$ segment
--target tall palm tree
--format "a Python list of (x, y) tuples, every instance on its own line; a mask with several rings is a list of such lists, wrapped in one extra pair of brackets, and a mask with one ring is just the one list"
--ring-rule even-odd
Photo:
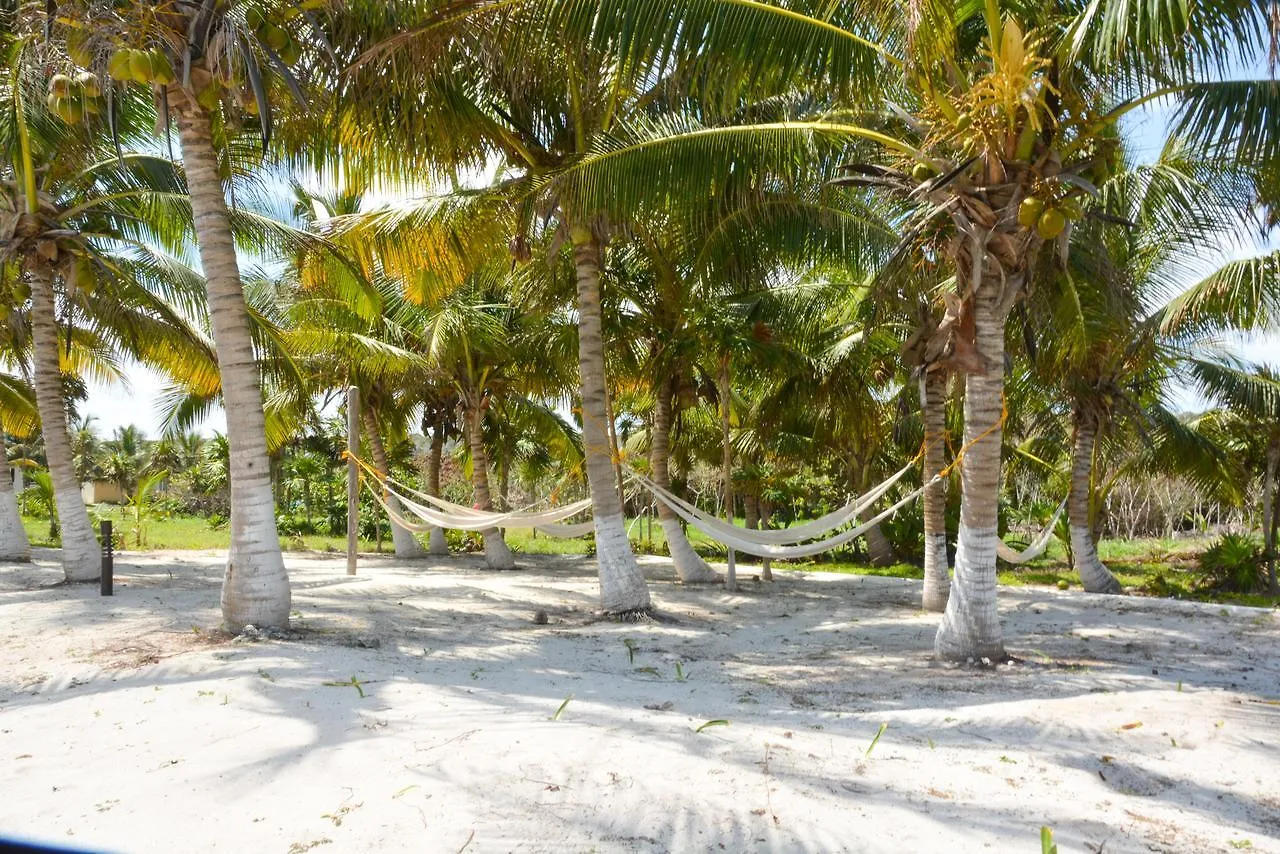
[[(112, 345), (147, 363), (190, 367), (200, 350), (187, 323), (170, 299), (186, 299), (188, 281), (171, 274), (181, 265), (142, 244), (148, 238), (170, 246), (178, 244), (190, 215), (184, 215), (182, 180), (170, 162), (150, 155), (124, 154), (108, 159), (98, 139), (82, 125), (84, 114), (57, 112), (58, 87), (79, 86), (82, 111), (98, 100), (84, 81), (49, 75), (47, 67), (65, 65), (66, 60), (48, 46), (36, 47), (34, 38), (18, 30), (1, 33), (8, 71), (2, 84), (4, 109), (0, 113), (0, 140), (9, 154), (0, 201), (4, 214), (0, 285), (24, 308), (30, 336), (30, 361), (49, 467), (61, 523), (63, 569), (68, 581), (96, 580), (99, 570), (98, 546), (81, 495), (67, 425), (63, 375), (73, 370), (77, 351), (69, 342), (92, 337), (97, 347)], [(140, 112), (136, 102), (127, 102), (118, 112), (121, 130), (136, 134)], [(69, 331), (67, 348), (60, 344), (59, 317)]]
[(121, 82), (106, 84), (117, 95), (131, 84), (118, 68), (122, 51), (149, 51), (152, 61), (146, 85), (162, 104), (165, 117), (175, 120), (187, 178), (220, 375), (231, 451), (231, 539), (222, 596), (223, 626), (234, 632), (246, 625), (283, 626), (289, 622), (290, 591), (276, 527), (261, 384), (224, 187), (223, 160), (245, 105), (256, 107), (258, 131), (269, 142), (273, 126), (272, 97), (286, 83), (298, 86), (286, 60), (297, 60), (302, 49), (318, 43), (310, 37), (313, 16), (265, 2), (171, 4), (159, 9), (147, 4), (111, 5), (78, 0), (56, 21), (63, 36), (78, 43), (80, 55), (101, 71), (105, 63), (115, 65)]
[[(1261, 6), (1232, 1), (1187, 9), (1162, 1), (1149, 13), (1127, 0), (1106, 0), (1064, 12), (1054, 3), (1019, 5), (1007, 15), (996, 0), (984, 6), (931, 2), (906, 15), (856, 4), (815, 14), (765, 3), (745, 5), (728, 0), (567, 0), (552, 5), (563, 26), (597, 46), (618, 45), (622, 64), (658, 74), (674, 69), (703, 89), (722, 83), (722, 100), (732, 104), (745, 87), (801, 85), (877, 121), (856, 125), (830, 119), (671, 133), (630, 156), (614, 148), (575, 164), (556, 189), (578, 205), (618, 214), (641, 196), (668, 200), (707, 190), (728, 154), (740, 159), (752, 143), (794, 162), (815, 140), (862, 141), (848, 166), (848, 182), (905, 198), (918, 207), (908, 234), (943, 239), (936, 245), (956, 271), (959, 302), (951, 332), (965, 360), (964, 437), (960, 458), (961, 524), (953, 589), (934, 646), (941, 658), (997, 661), (1004, 653), (994, 591), (1006, 327), (1009, 313), (1025, 292), (1045, 246), (1065, 245), (1076, 199), (1097, 189), (1087, 175), (1108, 163), (1118, 119), (1152, 99), (1168, 96), (1178, 103), (1178, 125), (1184, 133), (1217, 145), (1225, 156), (1275, 164), (1280, 158), (1274, 119), (1274, 81), (1214, 82), (1203, 69), (1221, 70), (1268, 43), (1269, 21)], [(1251, 133), (1237, 135), (1231, 115), (1248, 115)]]
[(38, 424), (33, 390), (18, 377), (0, 371), (0, 561), (25, 561), (30, 559), (30, 545), (18, 508), (14, 487), (13, 474), (5, 441), (5, 433), (27, 434)]

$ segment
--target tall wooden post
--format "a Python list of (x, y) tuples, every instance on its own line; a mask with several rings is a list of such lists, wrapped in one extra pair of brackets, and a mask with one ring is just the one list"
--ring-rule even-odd
[[(728, 353), (721, 360), (721, 418), (723, 449), (723, 496), (726, 519), (730, 525), (735, 525), (734, 502), (732, 481), (733, 453), (731, 437), (731, 382)], [(737, 590), (736, 551), (730, 546), (727, 551), (727, 569), (725, 583), (726, 591), (733, 592)]]
[(355, 458), (360, 453), (360, 397), (358, 387), (350, 386), (347, 395), (347, 430), (348, 470), (347, 575), (355, 575), (357, 571), (359, 521), (359, 468)]

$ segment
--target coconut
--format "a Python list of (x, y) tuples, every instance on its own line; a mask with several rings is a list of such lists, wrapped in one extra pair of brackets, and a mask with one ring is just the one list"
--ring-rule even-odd
[(75, 83), (87, 98), (96, 98), (102, 95), (101, 86), (96, 75), (91, 72), (85, 71), (77, 75), (75, 79)]
[(141, 83), (150, 83), (153, 79), (153, 71), (150, 52), (142, 50), (132, 50), (130, 54), (130, 60), (131, 78), (135, 81)]
[(80, 100), (70, 97), (62, 97), (51, 94), (48, 102), (52, 113), (68, 124), (76, 125), (84, 119), (84, 107)]
[(1055, 208), (1047, 208), (1041, 215), (1036, 224), (1036, 229), (1039, 236), (1046, 240), (1051, 240), (1059, 236), (1066, 226), (1067, 218), (1061, 211)]
[(112, 54), (108, 62), (108, 74), (113, 80), (127, 82), (133, 80), (132, 65), (132, 51), (127, 49), (120, 49)]
[(913, 167), (911, 173), (914, 180), (921, 183), (935, 176), (936, 172), (932, 166), (923, 162), (917, 162)]
[(1020, 225), (1027, 228), (1031, 228), (1036, 226), (1044, 210), (1044, 202), (1035, 196), (1029, 196), (1022, 201), (1019, 207), (1018, 214), (1018, 221)]
[(65, 74), (54, 74), (49, 81), (49, 91), (54, 94), (60, 97), (65, 97), (70, 94), (74, 82), (72, 78)]
[(289, 37), (285, 44), (279, 51), (279, 55), (282, 61), (288, 65), (295, 65), (300, 61), (302, 54), (302, 49), (297, 40)]
[(166, 86), (176, 82), (177, 78), (173, 68), (166, 55), (160, 49), (154, 49), (149, 52), (151, 71), (151, 78), (155, 83)]

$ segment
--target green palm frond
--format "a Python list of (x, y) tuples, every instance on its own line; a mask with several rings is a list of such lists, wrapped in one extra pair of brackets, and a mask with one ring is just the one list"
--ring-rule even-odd
[(1164, 307), (1160, 321), (1161, 334), (1181, 338), (1193, 338), (1210, 332), (1228, 329), (1258, 331), (1280, 329), (1280, 250), (1269, 254), (1230, 262), (1194, 284)]

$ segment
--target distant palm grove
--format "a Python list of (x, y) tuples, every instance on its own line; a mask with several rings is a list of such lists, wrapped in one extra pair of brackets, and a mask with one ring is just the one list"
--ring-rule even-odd
[[(922, 607), (940, 614), (933, 650), (947, 661), (999, 661), (1006, 655), (996, 608), (998, 571), (1047, 526), (1069, 582), (1090, 591), (1280, 596), (1275, 567), (1280, 457), (1280, 373), (1244, 357), (1240, 342), (1280, 336), (1280, 85), (1274, 78), (1280, 22), (1257, 0), (849, 0), (279, 0), (0, 0), (0, 451), (0, 561), (29, 559), (32, 543), (54, 546), (70, 583), (99, 575), (98, 518), (117, 519), (118, 546), (224, 547), (223, 628), (287, 626), (291, 606), (284, 547), (340, 548), (347, 529), (346, 390), (359, 389), (360, 537), (407, 560), (479, 550), (494, 570), (518, 566), (521, 551), (566, 549), (594, 555), (604, 614), (632, 619), (654, 608), (636, 550), (669, 556), (663, 571), (685, 583), (736, 583), (734, 553), (688, 526), (656, 489), (748, 529), (784, 528), (826, 516), (857, 495), (878, 495), (847, 522), (904, 506), (824, 558), (923, 576)], [(383, 476), (476, 512), (562, 505), (589, 496), (594, 533), (581, 543), (514, 531), (412, 531), (387, 519), (405, 506)], [(163, 376), (163, 436), (99, 428), (85, 410), (89, 384), (123, 380), (139, 364)], [(1107, 565), (1100, 539), (1161, 538), (1147, 582), (1135, 584)], [(1192, 587), (1170, 582), (1172, 539), (1201, 535)], [(740, 556), (763, 581), (788, 564)], [(226, 432), (193, 432), (221, 407)], [(120, 510), (99, 504), (94, 483), (109, 485)], [(185, 519), (184, 540), (156, 534)]]

